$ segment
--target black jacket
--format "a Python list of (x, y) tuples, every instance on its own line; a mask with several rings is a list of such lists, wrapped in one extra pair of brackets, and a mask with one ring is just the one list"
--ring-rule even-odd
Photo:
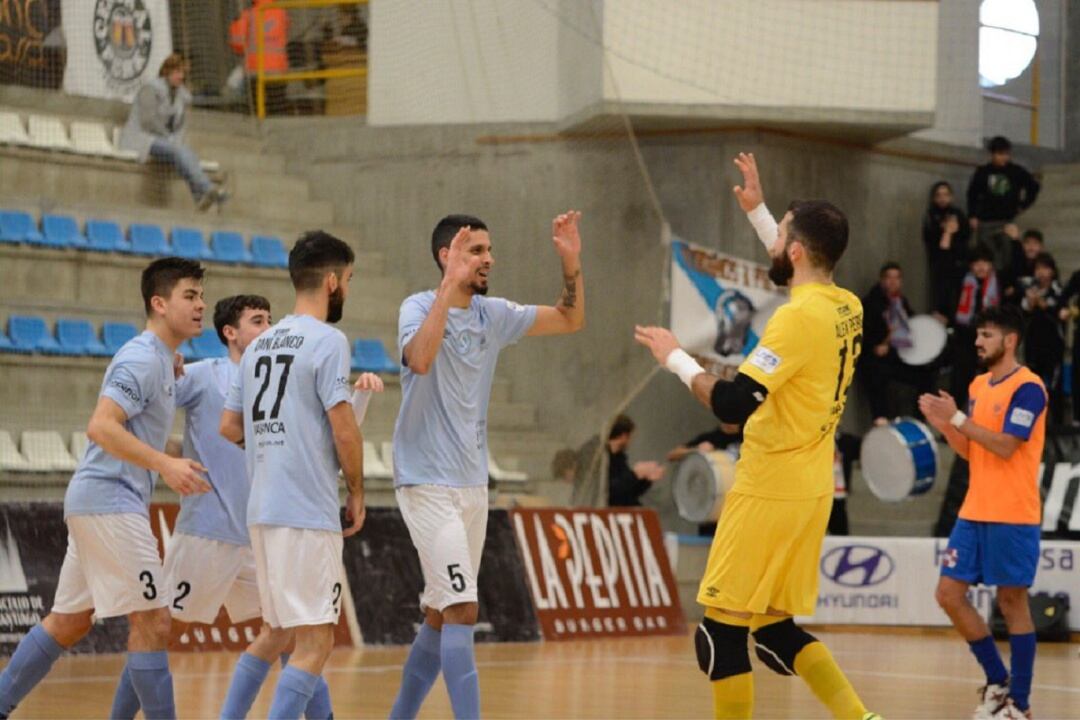
[(628, 507), (641, 506), (640, 497), (648, 490), (651, 485), (650, 481), (638, 479), (631, 467), (625, 452), (612, 453), (609, 449), (609, 466), (608, 477), (609, 481), (608, 496), (608, 507)]
[[(886, 341), (889, 334), (889, 328), (886, 318), (886, 312), (889, 307), (889, 300), (880, 284), (875, 284), (872, 289), (861, 299), (864, 313), (863, 326), (863, 350), (859, 358), (868, 361), (876, 357), (873, 352), (873, 348)], [(901, 296), (905, 310), (910, 318), (914, 313), (906, 297)]]
[(1034, 204), (1041, 186), (1024, 167), (1011, 162), (999, 168), (990, 163), (978, 167), (972, 177), (967, 191), (968, 211), (969, 215), (983, 221), (1011, 221), (1020, 212)]
[[(922, 233), (928, 259), (931, 269), (957, 268), (966, 264), (966, 250), (970, 229), (966, 214), (959, 208), (953, 205), (943, 209), (932, 204), (924, 215)], [(941, 249), (940, 244), (943, 233), (942, 224), (949, 215), (953, 215), (957, 218), (959, 229), (952, 237), (950, 248), (946, 250)]]

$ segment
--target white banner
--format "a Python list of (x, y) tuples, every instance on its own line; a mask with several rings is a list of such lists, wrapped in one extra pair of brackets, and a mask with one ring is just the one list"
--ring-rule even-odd
[[(938, 579), (940, 563), (947, 546), (947, 538), (890, 538), (826, 536), (819, 566), (820, 583), (817, 610), (813, 616), (800, 619), (805, 622), (828, 624), (949, 626), (949, 619), (936, 603), (934, 593)], [(1080, 550), (1080, 543), (1066, 540), (1042, 540), (1039, 568), (1031, 592), (1065, 593), (1072, 599), (1080, 600), (1080, 572), (1076, 564)], [(973, 587), (969, 595), (974, 605), (988, 619), (994, 598), (994, 588)], [(1080, 630), (1080, 607), (1074, 604), (1069, 623), (1072, 630)]]
[(130, 101), (143, 83), (156, 77), (162, 63), (172, 52), (172, 43), (168, 0), (63, 0), (61, 11), (63, 29), (67, 46), (67, 58), (63, 86), (65, 93)]
[(713, 368), (737, 367), (756, 344), (774, 310), (786, 301), (787, 296), (775, 288), (769, 280), (767, 266), (691, 245), (681, 240), (674, 240), (672, 244), (671, 287), (671, 329), (688, 352), (712, 364)]

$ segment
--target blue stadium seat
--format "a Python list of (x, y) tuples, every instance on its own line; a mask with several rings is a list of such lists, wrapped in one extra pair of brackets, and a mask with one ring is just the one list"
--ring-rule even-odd
[(60, 318), (56, 324), (56, 335), (61, 347), (65, 350), (65, 354), (80, 355), (87, 355), (97, 357), (104, 357), (110, 354), (103, 344), (98, 338), (91, 323), (87, 320)]
[(288, 268), (288, 254), (282, 241), (278, 237), (264, 236), (253, 236), (251, 242), (251, 252), (253, 263), (258, 266)]
[(129, 252), (129, 244), (124, 238), (123, 232), (117, 223), (110, 221), (92, 219), (86, 221), (86, 233), (88, 240), (87, 249), (106, 252)]
[(172, 251), (176, 256), (193, 260), (207, 260), (212, 258), (212, 254), (206, 245), (203, 234), (200, 230), (183, 227), (173, 227), (171, 231)]
[(46, 243), (53, 246), (86, 247), (88, 240), (79, 229), (77, 221), (70, 216), (45, 214), (42, 219), (42, 228)]
[(22, 351), (39, 352), (47, 354), (67, 354), (49, 331), (44, 319), (37, 316), (20, 316), (14, 315), (9, 317), (8, 324), (8, 332), (14, 346)]
[(195, 358), (195, 351), (192, 346), (190, 340), (186, 340), (177, 348), (177, 352), (184, 358), (186, 362), (192, 362)]
[(7, 335), (0, 331), (0, 352), (11, 353), (16, 352), (26, 352), (18, 350), (7, 336)]
[(169, 246), (164, 232), (160, 226), (151, 224), (131, 224), (128, 229), (132, 253), (144, 255), (155, 255), (160, 256), (169, 254)]
[(377, 339), (359, 339), (354, 342), (351, 366), (353, 371), (398, 374), (401, 368), (391, 358), (386, 351), (382, 342)]
[(32, 217), (26, 212), (11, 210), (0, 211), (0, 241), (15, 243), (25, 242), (41, 245), (44, 241), (44, 237), (37, 228), (36, 224)]
[(127, 342), (139, 334), (135, 326), (129, 323), (111, 322), (105, 322), (102, 326), (102, 338), (107, 351), (109, 355), (113, 355)]
[(191, 346), (194, 351), (193, 359), (199, 360), (211, 358), (224, 357), (228, 355), (228, 350), (221, 342), (218, 337), (215, 329), (205, 329), (200, 335), (190, 339)]
[(216, 231), (211, 234), (211, 247), (213, 259), (220, 262), (231, 263), (251, 263), (252, 259), (250, 253), (245, 246), (244, 239), (240, 233), (228, 231)]

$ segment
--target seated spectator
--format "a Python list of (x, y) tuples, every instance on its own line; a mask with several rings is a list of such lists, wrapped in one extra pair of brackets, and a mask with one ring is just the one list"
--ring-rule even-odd
[(1063, 418), (1063, 409), (1060, 394), (1060, 377), (1065, 347), (1064, 323), (1060, 316), (1062, 290), (1058, 282), (1058, 273), (1056, 263), (1051, 255), (1044, 252), (1035, 259), (1034, 276), (1023, 284), (1021, 305), (1027, 326), (1024, 348), (1024, 363), (1042, 379), (1050, 398), (1050, 420), (1059, 424)]
[[(251, 7), (242, 11), (239, 17), (231, 23), (229, 30), (229, 44), (234, 53), (244, 57), (244, 67), (247, 78), (252, 107), (256, 106), (257, 77), (259, 66), (257, 26), (255, 21), (256, 9), (269, 4), (274, 0), (253, 0)], [(287, 49), (290, 23), (288, 12), (281, 8), (269, 8), (261, 11), (263, 23), (263, 56), (262, 69), (266, 75), (285, 73), (290, 68)], [(264, 83), (266, 110), (282, 110), (285, 105), (285, 84), (281, 82)]]
[(978, 358), (974, 343), (976, 334), (974, 321), (978, 313), (987, 308), (1000, 306), (1002, 300), (999, 282), (993, 263), (993, 254), (987, 246), (979, 244), (971, 254), (968, 273), (963, 278), (959, 300), (954, 316), (954, 331), (952, 339), (952, 355), (953, 361), (951, 391), (959, 407), (967, 407), (968, 388), (978, 369)]
[[(869, 401), (875, 426), (887, 424), (890, 419), (899, 415), (917, 413), (916, 400), (919, 395), (932, 389), (934, 374), (933, 366), (911, 366), (902, 361), (896, 350), (912, 346), (909, 321), (913, 313), (910, 303), (903, 294), (903, 276), (901, 267), (896, 262), (886, 262), (879, 271), (879, 280), (862, 299), (864, 313), (863, 348), (858, 361), (858, 376)], [(893, 382), (914, 388), (916, 393), (909, 407), (900, 409), (895, 402), (895, 394), (889, 390)]]
[(679, 445), (668, 453), (667, 460), (671, 462), (676, 462), (693, 452), (711, 452), (718, 449), (724, 449), (731, 445), (736, 445), (742, 442), (742, 427), (723, 424), (714, 429), (696, 436), (683, 445)]
[(1001, 235), (1013, 223), (1018, 214), (1033, 205), (1040, 189), (1040, 185), (1026, 168), (1011, 162), (1011, 143), (1006, 137), (996, 136), (990, 140), (988, 147), (991, 157), (990, 162), (978, 167), (972, 177), (967, 192), (969, 223), (975, 234), (974, 242), (987, 244), (993, 254), (995, 270), (1007, 274), (1013, 257), (1013, 248), (1009, 240), (1010, 236), (1018, 240), (1018, 234), (1013, 227), (1008, 235)]
[(1008, 278), (1003, 279), (1005, 301), (1019, 304), (1023, 298), (1025, 288), (1033, 283), (1034, 277), (1035, 261), (1037, 257), (1045, 251), (1042, 231), (1035, 229), (1029, 229), (1023, 233), (1019, 246), (1014, 254), (1011, 271)]
[(144, 162), (151, 158), (171, 164), (187, 183), (199, 210), (204, 212), (214, 203), (223, 203), (227, 198), (227, 193), (208, 178), (201, 168), (199, 159), (184, 140), (187, 112), (192, 100), (191, 92), (184, 85), (187, 67), (186, 62), (180, 54), (172, 54), (164, 61), (159, 72), (159, 77), (143, 85), (137, 93), (127, 121), (121, 132), (120, 147), (138, 153), (140, 161)]
[(634, 421), (625, 415), (619, 415), (612, 426), (607, 443), (607, 450), (609, 458), (608, 483), (608, 507), (632, 507), (641, 505), (640, 498), (656, 482), (664, 477), (664, 467), (655, 461), (642, 461), (631, 466), (628, 460), (627, 452), (635, 427)]
[(966, 259), (969, 231), (967, 218), (964, 212), (954, 204), (954, 196), (951, 184), (941, 180), (931, 187), (930, 201), (923, 220), (923, 238), (928, 260), (932, 312), (946, 319), (955, 308), (958, 288), (966, 268)]

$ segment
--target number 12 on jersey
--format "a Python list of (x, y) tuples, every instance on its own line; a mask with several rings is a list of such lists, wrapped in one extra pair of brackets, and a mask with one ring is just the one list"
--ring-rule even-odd
[[(854, 377), (855, 365), (861, 351), (862, 345), (862, 334), (857, 334), (851, 338), (843, 340), (839, 349), (839, 370), (834, 398), (834, 402), (840, 401), (841, 393), (846, 393)], [(851, 363), (851, 371), (848, 377), (848, 382), (844, 384), (845, 370), (849, 356)]]

